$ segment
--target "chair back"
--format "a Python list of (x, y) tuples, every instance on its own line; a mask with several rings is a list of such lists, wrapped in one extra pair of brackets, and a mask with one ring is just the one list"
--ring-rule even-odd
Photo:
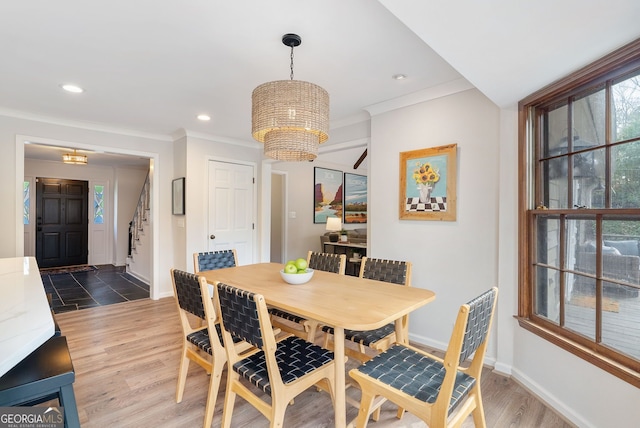
[(307, 260), (309, 268), (329, 272), (341, 274), (345, 274), (346, 255), (342, 254), (318, 253), (318, 252), (309, 251)]
[[(446, 371), (439, 394), (435, 404), (435, 413), (441, 415), (451, 414), (459, 402), (454, 396), (456, 385), (456, 380), (461, 372), (471, 377), (479, 385), (482, 372), (484, 358), (498, 292), (498, 288), (494, 287), (460, 307), (446, 353), (444, 357), (444, 365)], [(469, 366), (465, 368), (459, 366), (474, 352), (473, 358)]]
[(199, 276), (190, 273), (175, 269), (171, 269), (171, 276), (179, 307), (183, 310), (192, 314), (202, 319), (205, 319), (205, 310), (204, 308), (200, 285)]
[(410, 285), (411, 275), (411, 262), (369, 258), (365, 256), (362, 259), (362, 265), (359, 276), (362, 278), (387, 282), (402, 285)]
[(497, 294), (497, 288), (492, 288), (469, 302), (464, 306), (469, 306), (465, 330), (458, 361), (460, 365), (479, 348), (486, 341), (491, 323)]
[(237, 254), (235, 249), (230, 249), (226, 250), (222, 250), (206, 252), (194, 253), (194, 269), (195, 273), (203, 271), (215, 270), (218, 269), (237, 266)]
[[(357, 424), (358, 427), (366, 426), (367, 419), (380, 405), (384, 400), (379, 400), (374, 405), (374, 396), (381, 396), (391, 401), (422, 419), (431, 427), (460, 427), (470, 414), (473, 414), (474, 425), (480, 427), (486, 426), (480, 388), (483, 363), (499, 290), (494, 287), (479, 296), (460, 306), (448, 346), (443, 360), (420, 349), (407, 345), (397, 344), (358, 368), (351, 370), (350, 375), (361, 385), (362, 395)], [(473, 353), (473, 358), (467, 367), (460, 366)]]
[(263, 347), (263, 339), (262, 332), (256, 299), (256, 294), (222, 283), (217, 283), (217, 287), (221, 320), (224, 329), (234, 337), (243, 340), (260, 349)]

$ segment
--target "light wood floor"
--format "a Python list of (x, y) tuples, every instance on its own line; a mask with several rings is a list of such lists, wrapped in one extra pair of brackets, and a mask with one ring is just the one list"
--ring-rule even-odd
[[(181, 345), (181, 331), (174, 298), (166, 298), (156, 301), (147, 299), (59, 314), (55, 317), (68, 340), (76, 374), (74, 386), (81, 424), (84, 428), (97, 427), (202, 427), (205, 402), (209, 378), (199, 366), (191, 363), (183, 400), (179, 405), (175, 401), (175, 391)], [(515, 382), (485, 369), (482, 381), (487, 427), (572, 427)], [(297, 398), (287, 410), (285, 421), (286, 427), (330, 427), (334, 425), (331, 401), (327, 394), (310, 389)], [(268, 422), (261, 414), (241, 399), (237, 399), (232, 422), (233, 427), (268, 427)], [(369, 427), (420, 427), (425, 425), (411, 414), (406, 414), (402, 420), (395, 419), (396, 407), (386, 402), (379, 422), (370, 422)], [(213, 426), (220, 426), (224, 392), (224, 381), (216, 405)], [(356, 416), (358, 410), (347, 405), (348, 421)], [(473, 427), (473, 421), (469, 417), (462, 427)], [(348, 392), (356, 397), (360, 393), (352, 387)]]

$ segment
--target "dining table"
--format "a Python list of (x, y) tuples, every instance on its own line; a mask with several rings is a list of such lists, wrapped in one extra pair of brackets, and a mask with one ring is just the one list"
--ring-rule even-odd
[(344, 330), (372, 330), (390, 323), (395, 322), (397, 340), (404, 343), (408, 342), (408, 334), (402, 323), (403, 316), (435, 300), (435, 293), (431, 290), (415, 287), (410, 287), (379, 281), (315, 270), (311, 280), (304, 284), (292, 285), (285, 282), (279, 273), (284, 265), (277, 263), (259, 263), (201, 272), (197, 274), (204, 276), (212, 286), (217, 281), (243, 289), (264, 296), (267, 305), (334, 327), (335, 399), (335, 427), (346, 428), (346, 364)]

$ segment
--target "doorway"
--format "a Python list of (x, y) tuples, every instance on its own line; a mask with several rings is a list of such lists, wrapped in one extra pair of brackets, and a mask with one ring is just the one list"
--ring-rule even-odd
[(287, 177), (286, 173), (273, 171), (271, 175), (271, 197), (270, 250), (270, 261), (276, 263), (283, 263), (286, 259), (285, 255), (286, 217), (286, 191)]
[(84, 181), (52, 178), (37, 177), (36, 182), (36, 258), (39, 267), (44, 268), (87, 264), (88, 252), (88, 182)]
[[(66, 152), (75, 148), (92, 151), (91, 160), (103, 159), (100, 165), (108, 166), (116, 164), (120, 166), (129, 165), (140, 160), (147, 162), (150, 172), (151, 204), (149, 208), (149, 213), (159, 213), (160, 197), (160, 186), (155, 184), (160, 182), (159, 168), (160, 156), (159, 151), (136, 150), (128, 148), (71, 142), (64, 142), (48, 138), (23, 135), (17, 135), (15, 146), (16, 181), (21, 182), (29, 175), (34, 182), (31, 201), (35, 201), (35, 179), (37, 172), (30, 172), (25, 170), (25, 163), (26, 159), (35, 160), (60, 160), (60, 152)], [(164, 278), (167, 277), (161, 271), (161, 267), (158, 262), (161, 258), (161, 252), (160, 245), (152, 245), (160, 241), (159, 221), (151, 221), (151, 229), (148, 235), (151, 241), (149, 262), (151, 267), (150, 288), (150, 295), (151, 299), (157, 299), (167, 294)], [(26, 225), (23, 216), (17, 215), (15, 219), (16, 225), (15, 248), (15, 254), (29, 254), (35, 256), (35, 244), (32, 253), (26, 253), (25, 239), (29, 238), (35, 243), (35, 220)], [(126, 252), (128, 229), (128, 218), (126, 228), (118, 227), (118, 242), (124, 242), (124, 252)], [(24, 192), (16, 192), (16, 206), (24, 205)], [(89, 179), (93, 175), (92, 168), (83, 176), (70, 178), (77, 179)], [(57, 175), (48, 175), (60, 177), (65, 175), (58, 175), (59, 168), (52, 168)], [(32, 213), (31, 218), (35, 218), (35, 210), (32, 203)], [(124, 234), (124, 238), (119, 237), (121, 229)], [(151, 214), (152, 218), (160, 214)], [(111, 251), (117, 251), (114, 246)]]

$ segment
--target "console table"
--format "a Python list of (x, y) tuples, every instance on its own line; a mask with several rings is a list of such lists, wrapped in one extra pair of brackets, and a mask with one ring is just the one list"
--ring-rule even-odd
[(0, 376), (2, 376), (54, 335), (54, 322), (35, 257), (17, 257), (15, 258), (0, 258)]
[[(344, 272), (349, 275), (355, 276), (359, 276), (359, 270), (362, 256), (366, 256), (366, 244), (357, 243), (333, 242), (328, 241), (323, 243), (323, 252), (333, 254), (345, 254), (347, 259), (347, 264)], [(354, 257), (355, 253), (359, 254), (359, 257)]]

